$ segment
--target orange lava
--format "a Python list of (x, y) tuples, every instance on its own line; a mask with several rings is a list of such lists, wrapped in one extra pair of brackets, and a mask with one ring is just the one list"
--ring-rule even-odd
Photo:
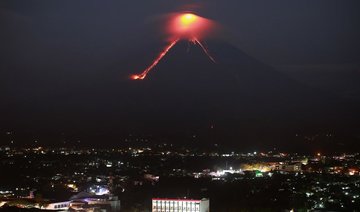
[(162, 59), (170, 50), (180, 39), (188, 40), (194, 44), (200, 46), (204, 52), (209, 58), (212, 62), (216, 63), (215, 59), (211, 56), (208, 50), (200, 41), (200, 39), (205, 37), (205, 35), (208, 35), (213, 28), (213, 22), (208, 19), (198, 16), (192, 13), (177, 13), (170, 16), (170, 21), (167, 28), (170, 38), (171, 42), (159, 55), (152, 63), (151, 65), (147, 67), (144, 71), (139, 74), (136, 74), (129, 77), (133, 80), (141, 80), (145, 79), (147, 75)]
[(192, 13), (179, 13), (181, 14), (176, 14), (171, 17), (168, 26), (168, 33), (173, 36), (176, 37), (184, 39), (191, 39), (194, 37), (201, 38), (210, 33), (209, 31), (213, 28), (213, 24), (212, 21), (194, 14)]
[(180, 39), (176, 39), (170, 43), (159, 55), (153, 62), (150, 66), (146, 68), (143, 72), (137, 75), (133, 75), (132, 74), (131, 79), (136, 80), (144, 80), (147, 75), (160, 61), (169, 51), (179, 40)]
[(209, 58), (212, 62), (216, 63), (215, 59), (211, 56), (208, 49), (196, 38), (194, 38), (193, 42), (197, 43), (203, 50), (205, 53)]
[(182, 24), (184, 26), (189, 26), (194, 23), (195, 23), (198, 18), (199, 17), (195, 15), (190, 13), (187, 13), (180, 16), (181, 25)]

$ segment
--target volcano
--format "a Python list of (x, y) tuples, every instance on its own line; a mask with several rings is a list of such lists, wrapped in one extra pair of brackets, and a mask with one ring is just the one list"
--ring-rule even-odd
[[(239, 147), (252, 146), (274, 147), (278, 144), (284, 145), (284, 139), (292, 147), (306, 135), (315, 135), (320, 133), (357, 136), (357, 121), (359, 117), (359, 105), (304, 85), (290, 78), (247, 54), (230, 44), (210, 39), (205, 42), (210, 54), (214, 57), (216, 63), (212, 62), (200, 47), (182, 39), (177, 43), (149, 74), (144, 80), (132, 80), (128, 78), (136, 70), (140, 70), (154, 59), (150, 56), (159, 53), (158, 44), (150, 45), (139, 56), (139, 49), (128, 50), (127, 59), (117, 60), (109, 67), (101, 68), (101, 72), (95, 71), (77, 75), (72, 72), (62, 72), (64, 81), (51, 78), (44, 84), (38, 84), (35, 90), (30, 85), (26, 91), (33, 95), (40, 92), (39, 97), (28, 96), (29, 101), (24, 101), (20, 98), (8, 102), (10, 106), (4, 109), (8, 113), (3, 117), (3, 122), (10, 126), (19, 126), (36, 132), (57, 129), (72, 133), (77, 137), (81, 138), (85, 136), (97, 144), (99, 139), (113, 141), (118, 139), (120, 134), (138, 133), (148, 135), (170, 136), (184, 140), (195, 140), (209, 144), (229, 143)], [(60, 85), (49, 89), (46, 85)], [(148, 50), (153, 50), (155, 54), (150, 54)], [(119, 77), (119, 67), (123, 70)], [(9, 107), (16, 102), (17, 107)], [(97, 76), (91, 78), (91, 73)], [(16, 123), (12, 120), (22, 120)], [(317, 145), (309, 143), (312, 147)], [(35, 99), (40, 97), (42, 101)]]
[(184, 118), (188, 115), (210, 116), (217, 118), (228, 118), (235, 119), (254, 115), (266, 117), (273, 115), (287, 114), (287, 118), (296, 117), (300, 119), (313, 118), (322, 114), (326, 116), (327, 113), (334, 115), (334, 110), (339, 112), (340, 100), (330, 95), (303, 85), (255, 59), (238, 49), (228, 44), (214, 41), (208, 42), (208, 46), (217, 63), (213, 64), (198, 46), (190, 44), (186, 41), (181, 41), (168, 53), (146, 80), (139, 82), (130, 82), (129, 92), (133, 98), (141, 104), (144, 111), (150, 110), (149, 115), (153, 114), (155, 116), (169, 112), (169, 118), (178, 116)]
[[(257, 140), (265, 140), (275, 134), (277, 139), (306, 131), (311, 132), (343, 130), (354, 123), (353, 115), (356, 107), (350, 106), (346, 108), (342, 105), (353, 105), (330, 94), (306, 86), (293, 80), (269, 66), (255, 59), (232, 45), (216, 41), (208, 41), (207, 45), (210, 52), (218, 63), (213, 64), (200, 48), (186, 41), (179, 41), (149, 75), (147, 79), (139, 82), (127, 82), (125, 86), (131, 94), (130, 102), (134, 103), (124, 111), (130, 111), (131, 117), (151, 126), (162, 125), (166, 128), (172, 127), (179, 129), (203, 126), (218, 126), (225, 139), (237, 140), (238, 136), (247, 138), (252, 137)], [(133, 104), (141, 105), (140, 109)]]

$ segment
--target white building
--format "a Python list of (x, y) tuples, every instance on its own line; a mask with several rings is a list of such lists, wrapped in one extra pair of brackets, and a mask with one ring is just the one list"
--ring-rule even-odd
[(209, 212), (209, 199), (194, 200), (192, 199), (169, 199), (157, 198), (153, 198), (152, 201), (152, 212)]
[[(91, 193), (84, 191), (83, 191), (71, 197), (70, 200), (74, 202), (74, 204), (71, 204), (71, 207), (77, 208), (81, 206), (85, 206), (98, 207), (102, 208), (105, 207), (111, 208), (111, 211), (119, 211), (120, 209), (120, 201), (117, 196), (107, 195), (108, 194), (102, 195), (96, 195), (96, 193)], [(81, 203), (86, 203), (84, 204), (79, 204)]]
[(71, 201), (65, 201), (63, 202), (56, 202), (45, 205), (47, 206), (40, 207), (41, 209), (48, 210), (65, 211), (69, 210), (70, 205)]

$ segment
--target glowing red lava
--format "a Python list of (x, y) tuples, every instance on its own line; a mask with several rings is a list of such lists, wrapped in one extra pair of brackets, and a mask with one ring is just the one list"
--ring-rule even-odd
[(207, 48), (200, 42), (199, 38), (203, 37), (211, 28), (212, 24), (209, 20), (196, 15), (191, 13), (183, 13), (181, 14), (177, 14), (172, 17), (170, 22), (168, 26), (168, 32), (172, 38), (170, 43), (159, 55), (152, 63), (152, 64), (145, 69), (142, 73), (136, 75), (132, 75), (130, 78), (134, 80), (141, 80), (145, 79), (147, 75), (161, 60), (180, 39), (184, 39), (195, 44), (198, 44), (203, 50), (210, 60), (216, 63), (214, 59), (210, 54)]
[(215, 59), (211, 56), (208, 49), (196, 38), (194, 38), (194, 41), (202, 48), (205, 53), (209, 58), (209, 59), (215, 63), (216, 63)]
[(195, 37), (199, 39), (210, 33), (213, 27), (213, 23), (209, 20), (191, 13), (183, 13), (181, 14), (174, 14), (171, 18), (167, 28), (168, 32), (171, 36), (177, 37), (183, 39), (187, 39), (191, 40)]
[(151, 70), (152, 69), (156, 66), (159, 62), (168, 52), (178, 41), (180, 39), (176, 39), (167, 46), (153, 62), (153, 63), (140, 74), (138, 75), (133, 75), (130, 77), (134, 80), (143, 80)]

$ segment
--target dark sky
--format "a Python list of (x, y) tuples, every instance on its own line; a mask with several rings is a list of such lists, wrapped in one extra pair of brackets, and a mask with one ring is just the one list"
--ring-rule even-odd
[[(139, 117), (132, 119), (127, 116), (133, 110), (141, 110), (143, 101), (129, 100), (134, 93), (126, 77), (130, 74), (140, 72), (164, 45), (164, 35), (161, 29), (164, 15), (173, 12), (191, 10), (202, 16), (212, 19), (221, 25), (222, 29), (217, 39), (235, 46), (255, 59), (273, 67), (281, 73), (305, 87), (310, 87), (345, 101), (356, 102), (360, 100), (360, 2), (356, 0), (339, 1), (335, 0), (270, 1), (266, 0), (215, 0), (199, 1), (174, 0), (95, 1), (91, 0), (81, 1), (26, 1), (6, 0), (0, 2), (0, 63), (1, 131), (63, 132), (71, 130), (81, 134), (94, 129), (104, 132), (122, 129), (126, 132), (133, 130), (142, 122), (143, 127), (149, 123)], [(252, 111), (256, 118), (261, 113), (260, 109)], [(190, 89), (197, 81), (187, 81)], [(206, 118), (202, 123), (211, 123), (210, 119)], [(236, 126), (236, 120), (229, 124)], [(132, 105), (131, 109), (122, 105)], [(352, 128), (357, 128), (356, 124), (352, 123)], [(201, 64), (193, 70), (202, 68)], [(233, 119), (242, 119), (234, 115)], [(257, 86), (256, 79), (252, 84)], [(302, 127), (298, 125), (294, 131)]]
[[(21, 1), (1, 1), (2, 39), (9, 45), (20, 40), (25, 44), (31, 42), (35, 45), (50, 47), (51, 44), (65, 47), (77, 47), (87, 45), (94, 42), (105, 45), (111, 42), (114, 48), (125, 45), (131, 41), (135, 42), (139, 37), (143, 38), (147, 34), (155, 34), (158, 28), (154, 27), (157, 18), (163, 14), (190, 8), (202, 15), (213, 19), (223, 25), (232, 42), (252, 55), (268, 63), (276, 65), (333, 64), (349, 64), (358, 65), (360, 42), (358, 38), (360, 34), (359, 24), (360, 16), (358, 12), (360, 3), (355, 0), (340, 2), (335, 0), (301, 1), (294, 2), (257, 0), (253, 1), (241, 1), (233, 0), (221, 1), (209, 0), (205, 1), (163, 0), (148, 1), (109, 1), (105, 2), (93, 1), (54, 1), (50, 2), (36, 1), (29, 1), (25, 3)], [(14, 46), (8, 47), (15, 50)], [(68, 46), (63, 46), (64, 42)]]

